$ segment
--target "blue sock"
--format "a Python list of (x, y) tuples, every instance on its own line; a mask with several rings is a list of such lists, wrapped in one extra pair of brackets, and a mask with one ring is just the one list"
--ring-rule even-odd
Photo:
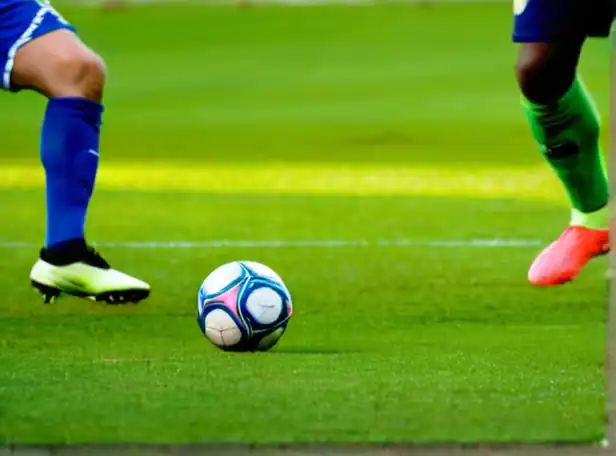
[(59, 247), (68, 241), (85, 240), (85, 224), (87, 208), (94, 188), (98, 164), (100, 130), (103, 107), (99, 103), (81, 98), (52, 98), (48, 103), (42, 128), (41, 143), (41, 159), (45, 170), (46, 180), (46, 195), (47, 215), (45, 247)]

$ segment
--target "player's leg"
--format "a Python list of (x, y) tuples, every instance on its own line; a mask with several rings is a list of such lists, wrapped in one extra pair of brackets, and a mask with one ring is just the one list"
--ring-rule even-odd
[(599, 142), (599, 115), (590, 94), (576, 72), (581, 44), (533, 44), (521, 45), (517, 70), (518, 79), (523, 96), (523, 109), (529, 121), (533, 135), (545, 158), (561, 181), (572, 204), (572, 224), (599, 229), (606, 228), (608, 221), (607, 207), (608, 197), (608, 185), (606, 169)]
[[(587, 31), (576, 28), (585, 24), (580, 4), (573, 1), (531, 0), (516, 18), (517, 41), (522, 41), (516, 69), (518, 82), (523, 96), (523, 107), (530, 124), (533, 136), (539, 145), (542, 153), (566, 189), (572, 206), (570, 223), (559, 239), (541, 253), (530, 268), (529, 279), (533, 284), (545, 286), (561, 284), (574, 279), (589, 260), (609, 251), (608, 222), (608, 188), (607, 175), (599, 142), (600, 121), (593, 101), (577, 72), (578, 62)], [(546, 5), (559, 12), (551, 15)]]
[(29, 89), (39, 92), (48, 98), (41, 138), (41, 159), (45, 170), (47, 214), (46, 241), (39, 258), (31, 272), (32, 283), (49, 300), (63, 292), (74, 295), (112, 302), (136, 302), (148, 296), (150, 287), (140, 280), (112, 269), (100, 255), (86, 244), (84, 230), (88, 206), (94, 187), (99, 157), (99, 138), (103, 107), (101, 103), (105, 77), (105, 69), (102, 60), (82, 43), (67, 23), (49, 6), (39, 6), (33, 2), (23, 7), (25, 16), (34, 3), (38, 10), (11, 49), (5, 64), (4, 87), (14, 91)]
[(521, 46), (517, 71), (518, 80), (523, 96), (523, 107), (530, 124), (533, 135), (547, 161), (565, 188), (572, 206), (569, 225), (559, 238), (539, 255), (529, 270), (529, 279), (533, 284), (545, 286), (562, 284), (575, 278), (589, 260), (608, 251), (609, 247), (608, 229), (609, 215), (607, 205), (609, 197), (607, 175), (599, 142), (599, 117), (591, 97), (576, 71), (582, 41), (555, 43), (526, 43)]

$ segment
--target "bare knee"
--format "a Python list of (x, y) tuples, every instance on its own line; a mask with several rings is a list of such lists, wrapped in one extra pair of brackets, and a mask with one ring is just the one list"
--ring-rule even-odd
[(562, 97), (574, 81), (581, 48), (581, 44), (569, 45), (538, 43), (523, 44), (520, 50), (516, 66), (516, 75), (521, 91), (526, 98), (536, 103), (547, 104), (553, 103)]
[(82, 44), (76, 36), (67, 31), (58, 31), (40, 38), (24, 46), (16, 55), (12, 79), (12, 86), (33, 89), (49, 97), (84, 97), (98, 102), (102, 99), (105, 81), (106, 68), (103, 61), (99, 56)]
[(106, 70), (103, 60), (98, 56), (91, 52), (69, 54), (61, 57), (56, 60), (50, 71), (54, 71), (55, 75), (53, 84), (49, 88), (48, 96), (52, 97), (81, 97), (91, 99), (99, 102), (102, 98), (104, 87)]

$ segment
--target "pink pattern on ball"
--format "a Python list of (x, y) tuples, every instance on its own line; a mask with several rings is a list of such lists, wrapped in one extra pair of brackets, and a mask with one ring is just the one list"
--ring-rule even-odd
[(238, 311), (237, 302), (237, 298), (238, 294), (241, 284), (239, 284), (234, 287), (215, 297), (210, 299), (209, 302), (219, 302), (223, 304), (232, 311), (234, 315), (239, 316)]
[(289, 299), (288, 304), (288, 317), (290, 318), (293, 314), (293, 305), (291, 301)]

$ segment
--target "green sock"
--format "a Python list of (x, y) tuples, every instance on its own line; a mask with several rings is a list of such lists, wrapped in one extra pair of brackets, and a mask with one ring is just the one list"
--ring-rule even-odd
[(597, 229), (609, 227), (609, 215), (607, 205), (609, 197), (608, 179), (604, 159), (599, 142), (600, 119), (597, 110), (590, 95), (578, 77), (569, 90), (558, 102), (552, 105), (539, 105), (523, 99), (523, 108), (531, 126), (533, 136), (539, 144), (546, 159), (566, 189), (572, 206), (571, 223)]

